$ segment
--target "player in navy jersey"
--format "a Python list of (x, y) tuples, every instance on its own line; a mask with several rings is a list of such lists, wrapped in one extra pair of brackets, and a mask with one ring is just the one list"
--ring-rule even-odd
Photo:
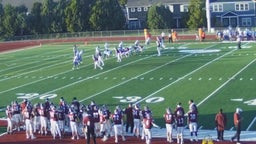
[(136, 137), (140, 137), (140, 132), (141, 122), (141, 118), (140, 113), (141, 111), (138, 104), (136, 104), (133, 109), (133, 116), (134, 120), (133, 118), (134, 122), (134, 128), (133, 132)]
[(113, 113), (112, 118), (114, 125), (114, 131), (115, 139), (115, 143), (118, 143), (118, 135), (120, 135), (121, 133), (122, 139), (124, 142), (125, 140), (123, 128), (123, 117), (121, 113), (116, 109), (114, 111), (114, 115)]
[(175, 119), (174, 119), (175, 117), (173, 113), (172, 113), (170, 108), (168, 107), (166, 110), (166, 112), (163, 116), (165, 120), (166, 126), (166, 130), (167, 142), (173, 142), (172, 138), (173, 130), (173, 126)]
[(183, 132), (184, 132), (185, 118), (181, 111), (177, 111), (176, 116), (177, 114), (175, 121), (176, 119), (177, 133), (177, 142), (178, 144), (182, 144), (184, 143)]
[(14, 127), (15, 128), (19, 131), (20, 131), (20, 127), (22, 119), (21, 116), (21, 108), (17, 101), (15, 101), (14, 103), (13, 101), (12, 108), (12, 113), (13, 117)]
[(64, 136), (64, 131), (65, 133), (64, 129), (65, 130), (64, 128), (65, 124), (65, 111), (64, 106), (59, 106), (59, 108), (57, 110), (57, 115), (59, 128), (62, 136)]
[(40, 116), (38, 112), (39, 106), (39, 105), (40, 104), (36, 103), (33, 108), (32, 112), (34, 116), (33, 121), (33, 130), (35, 134), (37, 130), (39, 133), (40, 120)]
[(177, 106), (174, 113), (177, 118), (177, 114), (179, 111), (182, 116), (186, 115), (185, 114), (184, 108), (182, 106), (181, 102), (179, 102), (178, 101)]
[[(195, 107), (192, 107), (188, 114), (188, 121), (190, 133), (191, 139), (190, 137), (190, 141), (194, 141), (192, 140), (198, 141), (197, 134), (197, 130), (198, 132), (197, 127), (197, 116), (198, 118), (197, 114), (197, 110), (196, 112)], [(192, 137), (195, 136), (195, 138)]]

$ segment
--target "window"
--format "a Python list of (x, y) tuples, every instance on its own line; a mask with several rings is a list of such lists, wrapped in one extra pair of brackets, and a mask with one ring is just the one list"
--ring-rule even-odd
[(235, 6), (235, 10), (238, 11), (248, 11), (249, 9), (249, 4), (247, 3), (236, 3)]
[(223, 4), (213, 4), (213, 10), (212, 8), (213, 12), (223, 12)]
[(186, 5), (180, 5), (180, 12), (188, 12), (188, 6)]
[(135, 12), (135, 8), (131, 8), (131, 12)]
[(242, 18), (242, 26), (251, 26), (251, 18)]
[(136, 9), (138, 10), (136, 11), (141, 12), (141, 8), (140, 7)]
[(148, 11), (148, 7), (144, 7), (144, 11)]
[(174, 5), (169, 5), (169, 9), (171, 13), (172, 12), (174, 11), (173, 6)]

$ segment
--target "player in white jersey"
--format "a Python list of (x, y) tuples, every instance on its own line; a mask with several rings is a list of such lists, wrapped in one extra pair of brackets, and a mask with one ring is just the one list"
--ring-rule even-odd
[(23, 115), (25, 120), (26, 137), (26, 139), (34, 139), (36, 138), (33, 133), (33, 128), (32, 121), (33, 117), (32, 113), (32, 109), (31, 109), (27, 106), (22, 112)]
[(95, 70), (98, 66), (102, 71), (103, 67), (101, 66), (100, 65), (98, 59), (99, 58), (95, 55), (92, 55), (92, 57), (94, 64), (94, 68)]
[(79, 63), (78, 54), (74, 56), (73, 61), (73, 69), (72, 67), (73, 71), (75, 69), (79, 69)]
[(110, 57), (110, 56), (112, 52), (110, 49), (109, 51), (108, 44), (109, 43), (105, 43), (104, 48), (105, 48), (103, 54), (104, 54), (104, 58), (108, 59), (107, 58), (109, 57)]
[(13, 116), (12, 112), (11, 105), (9, 105), (6, 107), (6, 111), (7, 123), (7, 134), (12, 134), (13, 130), (13, 125), (12, 114)]
[(40, 116), (39, 115), (40, 119), (40, 132), (42, 136), (44, 134), (47, 135), (47, 119), (46, 110), (43, 104), (40, 104), (40, 109), (39, 107), (38, 112)]

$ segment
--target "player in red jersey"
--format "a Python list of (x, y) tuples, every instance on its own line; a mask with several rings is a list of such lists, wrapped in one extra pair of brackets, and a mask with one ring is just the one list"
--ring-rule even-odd
[(166, 132), (167, 138), (167, 142), (171, 142), (169, 143), (173, 142), (172, 137), (173, 129), (173, 125), (175, 120), (174, 118), (174, 114), (172, 113), (170, 108), (168, 107), (166, 110), (166, 112), (163, 116), (165, 120), (166, 126)]

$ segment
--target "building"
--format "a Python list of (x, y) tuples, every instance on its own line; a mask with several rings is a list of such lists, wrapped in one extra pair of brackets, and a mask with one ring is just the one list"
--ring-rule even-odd
[(188, 11), (189, 1), (191, 0), (127, 0), (126, 8), (127, 18), (128, 28), (131, 29), (141, 29), (145, 28), (146, 24), (146, 18), (148, 10), (152, 5), (159, 4), (163, 5), (168, 8), (170, 9), (170, 10), (173, 14), (173, 18), (175, 22), (175, 27), (177, 28), (181, 27), (181, 22), (183, 13), (187, 13)]
[(211, 17), (211, 21), (212, 27), (229, 27), (227, 26), (235, 27), (239, 26), (240, 27), (251, 27), (256, 25), (256, 21), (255, 14), (256, 10), (255, 5), (256, 0), (210, 0)]

